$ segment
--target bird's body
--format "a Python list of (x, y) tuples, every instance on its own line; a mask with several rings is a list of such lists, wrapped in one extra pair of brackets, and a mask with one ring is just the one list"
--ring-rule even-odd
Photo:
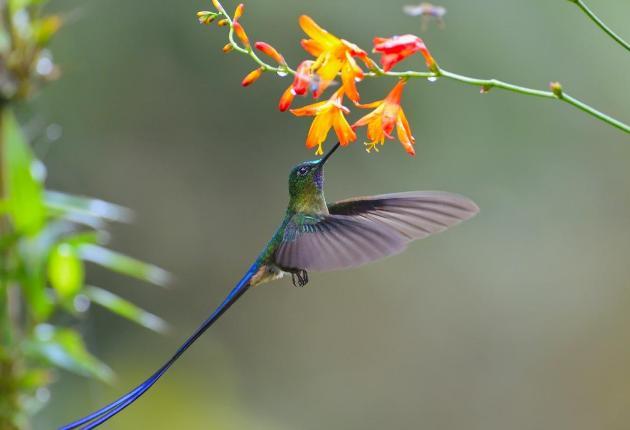
[(327, 205), (323, 191), (323, 165), (338, 146), (338, 144), (320, 160), (308, 161), (297, 165), (291, 172), (289, 178), (289, 202), (283, 221), (254, 263), (224, 301), (212, 314), (160, 369), (136, 388), (112, 403), (81, 419), (62, 427), (61, 430), (94, 428), (111, 418), (144, 394), (197, 339), (233, 304), (251, 287), (281, 278), (286, 274), (291, 274), (295, 286), (306, 286), (309, 271), (327, 271), (355, 267), (403, 251), (410, 242), (441, 231), (475, 215), (479, 208), (469, 199), (458, 195), (441, 192), (408, 192), (350, 199)]

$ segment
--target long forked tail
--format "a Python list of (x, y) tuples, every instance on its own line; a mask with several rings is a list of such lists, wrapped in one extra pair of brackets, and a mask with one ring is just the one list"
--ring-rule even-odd
[(221, 304), (197, 329), (180, 347), (170, 359), (151, 376), (135, 388), (115, 401), (100, 409), (80, 419), (59, 428), (59, 430), (70, 430), (79, 428), (85, 430), (94, 429), (108, 420), (120, 412), (125, 408), (134, 402), (155, 384), (160, 378), (186, 350), (246, 292), (250, 286), (250, 281), (260, 266), (255, 263), (233, 289)]

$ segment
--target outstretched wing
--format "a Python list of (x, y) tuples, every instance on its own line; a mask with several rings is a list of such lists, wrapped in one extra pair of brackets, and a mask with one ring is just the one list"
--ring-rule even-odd
[(317, 271), (327, 271), (353, 267), (368, 263), (403, 251), (410, 242), (440, 232), (473, 216), (479, 211), (477, 205), (468, 198), (451, 193), (426, 191), (428, 192), (408, 192), (356, 198), (345, 200), (329, 205), (329, 215), (313, 216), (297, 214), (287, 225), (282, 242), (275, 253), (274, 260), (281, 268)]

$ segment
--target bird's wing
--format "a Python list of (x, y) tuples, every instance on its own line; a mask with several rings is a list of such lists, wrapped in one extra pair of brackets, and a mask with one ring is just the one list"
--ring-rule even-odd
[(443, 230), (475, 215), (479, 210), (476, 204), (466, 197), (442, 192), (406, 192), (345, 200), (329, 205), (329, 215), (310, 216), (298, 214), (288, 222), (283, 239), (274, 256), (275, 263), (286, 269), (300, 269), (316, 271), (327, 271), (359, 266), (403, 251), (411, 241), (423, 238)]

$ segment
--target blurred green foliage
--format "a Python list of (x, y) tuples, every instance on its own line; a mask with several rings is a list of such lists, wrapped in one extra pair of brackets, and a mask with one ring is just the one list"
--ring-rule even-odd
[(103, 201), (45, 189), (46, 167), (35, 155), (23, 129), (17, 120), (12, 107), (33, 96), (40, 84), (56, 75), (51, 55), (45, 48), (61, 25), (61, 17), (42, 14), (43, 1), (29, 0), (13, 0), (0, 3), (0, 156), (0, 329), (2, 336), (0, 347), (0, 430), (29, 428), (30, 416), (48, 400), (46, 387), (54, 380), (53, 371), (61, 369), (107, 382), (112, 381), (112, 370), (88, 351), (81, 335), (75, 326), (92, 302), (151, 330), (162, 331), (166, 326), (161, 319), (108, 291), (86, 284), (85, 262), (93, 262), (110, 270), (163, 286), (168, 279), (167, 273), (156, 267), (107, 249), (107, 222), (129, 220), (129, 210)]

